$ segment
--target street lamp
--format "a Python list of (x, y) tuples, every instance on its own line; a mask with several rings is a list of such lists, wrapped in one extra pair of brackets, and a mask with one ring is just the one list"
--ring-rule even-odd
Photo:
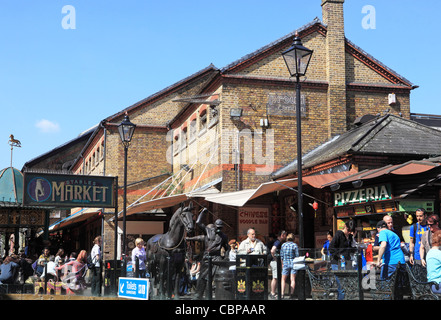
[(291, 77), (296, 77), (296, 114), (297, 136), (297, 160), (298, 182), (298, 205), (299, 227), (299, 240), (300, 248), (304, 248), (303, 219), (303, 201), (302, 178), (302, 159), (301, 136), (301, 121), (300, 92), (301, 86), (299, 81), (300, 77), (305, 75), (312, 55), (313, 51), (303, 46), (298, 33), (296, 33), (293, 44), (290, 48), (282, 53), (284, 59)]
[[(123, 253), (122, 253), (124, 264), (123, 268), (124, 268), (123, 274), (125, 275), (126, 271), (126, 261), (125, 257), (126, 251), (126, 218), (127, 196), (127, 162), (128, 148), (132, 139), (136, 126), (136, 125), (130, 122), (127, 112), (122, 122), (118, 126), (118, 131), (122, 142), (124, 147), (124, 184), (123, 207)], [(114, 240), (117, 241), (117, 239)], [(116, 271), (116, 265), (115, 268)]]

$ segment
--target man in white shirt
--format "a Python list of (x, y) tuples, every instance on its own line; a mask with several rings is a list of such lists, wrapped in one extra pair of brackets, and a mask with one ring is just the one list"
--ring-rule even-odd
[(253, 228), (249, 228), (251, 229), (248, 229), (247, 234), (248, 238), (241, 242), (238, 249), (238, 254), (247, 254), (266, 255), (267, 253), (267, 249), (263, 242), (256, 238), (256, 232)]
[(95, 296), (101, 296), (101, 261), (102, 257), (101, 250), (101, 236), (97, 236), (94, 240), (94, 245), (91, 251), (91, 257), (93, 262), (95, 262), (95, 267), (90, 270), (92, 274), (92, 279), (91, 283), (92, 295)]

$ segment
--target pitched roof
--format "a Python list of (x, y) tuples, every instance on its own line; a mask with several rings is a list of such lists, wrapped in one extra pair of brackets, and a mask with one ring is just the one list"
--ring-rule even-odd
[(155, 93), (116, 113), (106, 118), (105, 121), (111, 122), (113, 120), (123, 115), (127, 112), (133, 111), (142, 106), (148, 103), (155, 101), (168, 94), (177, 90), (186, 84), (205, 75), (209, 73), (213, 73), (213, 76), (218, 73), (219, 69), (212, 64), (211, 63), (208, 67), (204, 68), (197, 72), (169, 86)]
[(270, 49), (281, 44), (286, 41), (291, 40), (295, 35), (297, 33), (301, 34), (302, 33), (316, 25), (324, 26), (317, 16), (315, 19), (299, 28), (288, 34), (268, 44), (253, 52), (246, 55), (235, 61), (220, 69), (221, 73), (226, 73), (232, 70), (242, 64), (254, 58), (259, 55), (266, 53)]
[[(396, 155), (426, 157), (441, 155), (441, 132), (411, 120), (405, 119), (388, 113), (387, 115), (374, 119), (333, 138), (306, 154), (302, 158), (302, 165), (303, 169), (309, 168), (314, 166), (349, 154), (378, 155)], [(297, 172), (297, 160), (276, 171), (271, 175), (274, 180)]]
[[(288, 34), (264, 46), (253, 52), (248, 54), (220, 69), (221, 74), (226, 74), (232, 72), (236, 69), (253, 62), (254, 60), (272, 53), (274, 48), (280, 46), (285, 45), (286, 42), (290, 43), (297, 32), (302, 37), (315, 31), (318, 31), (325, 35), (327, 31), (327, 25), (322, 22), (317, 16), (310, 22)], [(413, 89), (417, 87), (411, 82), (369, 54), (351, 41), (345, 37), (346, 47), (346, 51), (357, 59), (371, 68), (393, 83), (405, 87)]]
[[(74, 146), (82, 143), (86, 144), (91, 135), (92, 135), (98, 126), (97, 124), (91, 128), (82, 132), (76, 137), (42, 154), (26, 162), (23, 166), (23, 170), (31, 168), (42, 161), (48, 158)], [(54, 168), (47, 168), (50, 169), (56, 169)]]

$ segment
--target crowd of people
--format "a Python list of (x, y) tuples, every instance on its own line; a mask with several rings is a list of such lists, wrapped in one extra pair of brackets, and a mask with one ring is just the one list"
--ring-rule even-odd
[(71, 252), (70, 255), (66, 255), (64, 249), (60, 248), (55, 255), (51, 252), (51, 248), (45, 247), (40, 256), (32, 258), (26, 256), (23, 249), (18, 255), (12, 253), (0, 260), (0, 284), (34, 284), (40, 282), (61, 282), (64, 289), (69, 290), (76, 294), (83, 294), (88, 287), (91, 287), (91, 294), (97, 296), (101, 296), (101, 267), (102, 263), (101, 242), (101, 236), (94, 238), (93, 247), (89, 256), (86, 250), (81, 250), (78, 252)]
[[(205, 241), (205, 251), (188, 259), (182, 276), (180, 293), (185, 296), (193, 290), (198, 299), (202, 298), (208, 278), (207, 256), (218, 257), (230, 262), (229, 269), (234, 279), (236, 268), (236, 255), (252, 254), (267, 255), (269, 268), (272, 275), (269, 285), (270, 290), (269, 299), (278, 299), (278, 264), (277, 257), (280, 256), (281, 268), (281, 290), (283, 299), (286, 292), (290, 299), (294, 294), (297, 270), (294, 261), (299, 255), (299, 246), (295, 243), (294, 235), (283, 230), (274, 236), (273, 240), (265, 243), (257, 238), (255, 229), (251, 228), (247, 231), (247, 237), (240, 241), (233, 239), (228, 242), (227, 237), (222, 232), (223, 223), (220, 219), (212, 225), (201, 224), (203, 213), (198, 224), (204, 235), (185, 239), (189, 241)], [(440, 217), (435, 214), (428, 215), (422, 208), (415, 211), (416, 223), (410, 226), (408, 243), (404, 243), (402, 235), (395, 231), (392, 216), (386, 215), (376, 225), (376, 234), (369, 245), (363, 249), (363, 267), (368, 269), (372, 267), (381, 269), (380, 276), (383, 280), (391, 276), (400, 264), (420, 265), (427, 269), (427, 279), (434, 282), (433, 292), (441, 294), (441, 236)], [(49, 281), (60, 281), (70, 290), (81, 295), (87, 287), (91, 287), (91, 295), (101, 296), (102, 271), (101, 237), (95, 237), (89, 256), (85, 250), (66, 255), (63, 249), (59, 249), (55, 255), (46, 247), (38, 258), (31, 259), (22, 252), (18, 255), (11, 254), (0, 260), (0, 284), (29, 283)], [(344, 228), (334, 233), (328, 232), (326, 241), (321, 249), (323, 260), (329, 261), (330, 270), (341, 269), (343, 259), (349, 264), (354, 261), (354, 253), (361, 249), (355, 242), (356, 231), (353, 220), (345, 222)], [(131, 253), (131, 262), (138, 277), (144, 278), (148, 276), (146, 249), (144, 239), (138, 238)], [(337, 280), (338, 290), (338, 299), (344, 299), (344, 293)]]

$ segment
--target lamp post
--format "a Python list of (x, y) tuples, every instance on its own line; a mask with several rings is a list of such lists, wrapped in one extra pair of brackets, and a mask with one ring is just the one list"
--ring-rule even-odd
[(312, 55), (313, 51), (303, 46), (299, 35), (296, 33), (293, 44), (291, 47), (282, 53), (284, 59), (291, 77), (296, 77), (296, 114), (297, 136), (297, 161), (298, 183), (298, 199), (299, 233), (299, 242), (300, 248), (304, 248), (303, 219), (303, 199), (302, 176), (302, 158), (301, 135), (301, 111), (300, 92), (301, 88), (300, 81), (300, 77), (305, 75)]
[[(118, 130), (122, 143), (124, 147), (124, 183), (123, 206), (123, 246), (122, 244), (123, 268), (124, 268), (123, 275), (127, 274), (126, 273), (126, 260), (125, 256), (126, 252), (126, 218), (127, 196), (127, 162), (128, 148), (132, 139), (136, 126), (136, 125), (130, 122), (127, 112), (122, 122), (118, 126)], [(115, 268), (116, 271), (116, 265)]]

